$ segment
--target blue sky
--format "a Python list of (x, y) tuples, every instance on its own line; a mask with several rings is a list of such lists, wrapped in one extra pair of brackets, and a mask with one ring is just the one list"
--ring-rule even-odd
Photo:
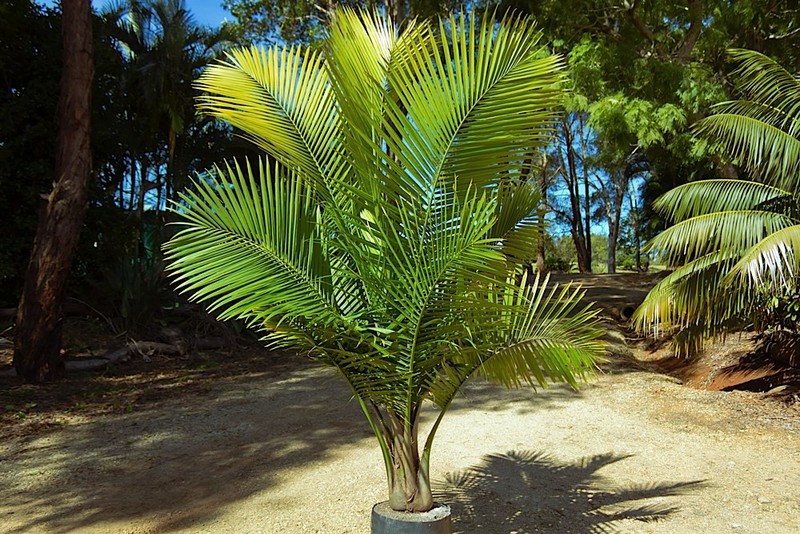
[(192, 12), (199, 23), (210, 26), (218, 26), (226, 17), (231, 18), (229, 13), (221, 7), (221, 0), (186, 0), (187, 9)]
[[(231, 18), (229, 13), (221, 6), (222, 0), (185, 0), (186, 7), (194, 16), (198, 23), (208, 26), (218, 26), (226, 17)], [(92, 4), (96, 10), (101, 8), (108, 3), (108, 0), (92, 0)], [(59, 0), (35, 0), (39, 3), (48, 6), (52, 6), (57, 4)]]

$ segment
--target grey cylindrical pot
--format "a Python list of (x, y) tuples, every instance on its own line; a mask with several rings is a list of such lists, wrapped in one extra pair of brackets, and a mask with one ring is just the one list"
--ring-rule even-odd
[(435, 502), (433, 509), (427, 512), (419, 513), (413, 513), (399, 512), (392, 509), (386, 501), (375, 505), (372, 510), (371, 529), (371, 534), (452, 534), (451, 519), (451, 511), (449, 506)]

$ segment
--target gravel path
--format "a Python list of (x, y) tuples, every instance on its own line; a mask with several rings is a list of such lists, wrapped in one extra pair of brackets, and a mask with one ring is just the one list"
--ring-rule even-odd
[[(723, 532), (800, 533), (800, 412), (755, 394), (697, 391), (679, 385), (666, 376), (641, 371), (630, 365), (616, 365), (578, 394), (560, 386), (535, 393), (528, 390), (508, 391), (480, 383), (468, 385), (441, 427), (433, 453), (433, 475), (440, 498), (453, 504), (455, 531), (475, 533), (547, 532), (558, 533), (615, 532), (668, 533)], [(280, 376), (252, 376), (216, 386), (204, 396), (186, 395), (142, 412), (101, 417), (53, 430), (0, 443), (0, 532), (177, 532), (368, 533), (370, 507), (386, 495), (381, 457), (367, 426), (342, 383), (328, 370), (300, 364)]]

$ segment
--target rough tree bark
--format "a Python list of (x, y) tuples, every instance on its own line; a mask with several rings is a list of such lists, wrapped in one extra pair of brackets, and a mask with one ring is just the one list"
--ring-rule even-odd
[(56, 158), (56, 181), (41, 216), (27, 271), (23, 293), (17, 310), (14, 357), (13, 362), (18, 374), (29, 382), (38, 382), (59, 377), (63, 372), (64, 366), (60, 357), (62, 326), (62, 310), (65, 288), (87, 204), (88, 182), (91, 166), (90, 134), (91, 90), (93, 75), (92, 44), (92, 26), (90, 0), (62, 0), (63, 32), (63, 71), (61, 81), (58, 112), (58, 142)]

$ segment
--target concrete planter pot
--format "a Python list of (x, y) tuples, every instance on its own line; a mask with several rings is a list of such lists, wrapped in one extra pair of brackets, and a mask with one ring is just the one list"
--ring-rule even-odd
[(419, 513), (413, 513), (399, 512), (391, 509), (387, 501), (375, 505), (372, 510), (371, 527), (371, 534), (452, 534), (451, 519), (451, 511), (449, 506), (435, 502), (433, 509), (427, 512)]

